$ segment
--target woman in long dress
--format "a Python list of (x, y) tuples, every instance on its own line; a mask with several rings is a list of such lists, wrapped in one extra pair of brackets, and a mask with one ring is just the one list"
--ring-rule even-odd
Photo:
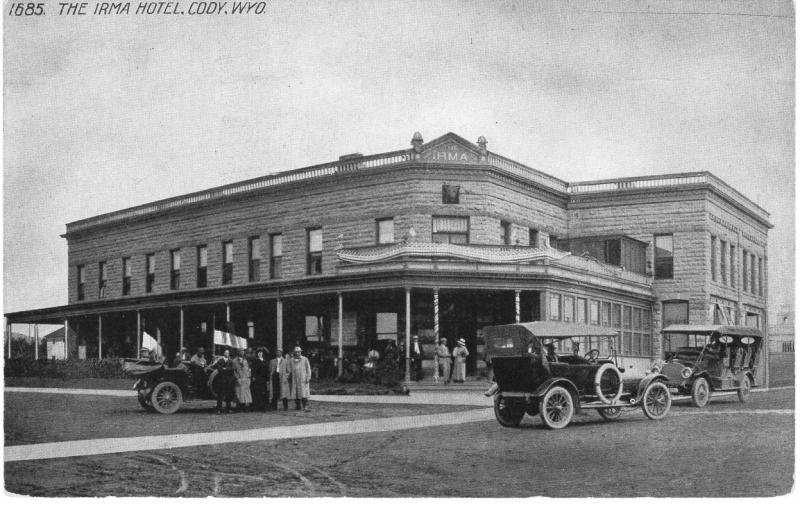
[(459, 339), (457, 342), (457, 347), (453, 350), (454, 364), (453, 379), (454, 383), (463, 383), (465, 379), (466, 365), (466, 359), (469, 355), (464, 339)]
[(251, 369), (245, 355), (245, 350), (239, 350), (238, 356), (234, 361), (234, 374), (236, 378), (235, 393), (239, 410), (243, 411), (247, 411), (252, 401), (252, 397), (250, 388), (251, 382)]

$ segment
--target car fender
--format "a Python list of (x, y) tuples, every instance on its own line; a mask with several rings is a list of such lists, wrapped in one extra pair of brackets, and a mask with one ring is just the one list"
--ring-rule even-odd
[(557, 385), (562, 386), (568, 390), (572, 394), (577, 406), (578, 390), (575, 384), (569, 379), (561, 377), (549, 378), (544, 382), (533, 392), (532, 397), (540, 398), (553, 386)]
[(632, 404), (638, 404), (640, 403), (646, 389), (652, 382), (659, 380), (664, 382), (665, 384), (668, 383), (668, 377), (660, 373), (649, 373), (639, 381), (635, 398), (632, 398), (630, 402)]

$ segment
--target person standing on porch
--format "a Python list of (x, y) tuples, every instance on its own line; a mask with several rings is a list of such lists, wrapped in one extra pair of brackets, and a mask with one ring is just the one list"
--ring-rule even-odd
[(241, 411), (247, 411), (252, 403), (252, 397), (250, 388), (251, 380), (251, 369), (247, 359), (245, 350), (238, 350), (238, 355), (233, 361), (234, 374), (236, 379), (235, 388), (238, 410)]
[(272, 410), (277, 410), (278, 402), (279, 399), (284, 399), (285, 403), (285, 395), (281, 395), (282, 385), (282, 376), (284, 368), (284, 363), (283, 350), (279, 347), (278, 347), (274, 358), (270, 360), (269, 367), (269, 375), (268, 384), (269, 388), (270, 408)]
[(466, 359), (469, 355), (464, 338), (457, 340), (456, 348), (453, 351), (454, 362), (453, 379), (453, 383), (464, 383), (466, 368)]
[(447, 344), (447, 338), (442, 338), (439, 345), (436, 349), (436, 356), (438, 361), (438, 365), (441, 367), (442, 377), (444, 380), (445, 384), (449, 384), (451, 359), (451, 354)]
[(288, 360), (289, 378), (289, 390), (287, 398), (295, 400), (295, 409), (300, 411), (302, 402), (302, 407), (305, 411), (309, 411), (308, 402), (310, 395), (310, 388), (311, 368), (308, 358), (302, 355), (302, 349), (297, 345), (293, 351), (293, 356)]

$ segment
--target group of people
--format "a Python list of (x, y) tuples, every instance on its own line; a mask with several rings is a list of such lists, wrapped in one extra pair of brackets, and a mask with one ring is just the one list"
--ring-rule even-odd
[(288, 410), (290, 400), (294, 401), (296, 410), (309, 411), (310, 383), (312, 371), (308, 358), (303, 355), (301, 347), (296, 346), (291, 354), (284, 354), (282, 349), (277, 349), (275, 355), (268, 360), (269, 351), (262, 347), (252, 350), (237, 350), (237, 357), (231, 358), (230, 350), (226, 349), (209, 363), (206, 359), (204, 347), (198, 348), (193, 356), (189, 356), (188, 350), (184, 348), (176, 355), (173, 367), (192, 368), (203, 370), (207, 377), (195, 377), (193, 381), (195, 389), (201, 389), (206, 386), (214, 393), (217, 402), (216, 409), (217, 413), (222, 413), (224, 403), (226, 412), (231, 412), (234, 400), (238, 411), (258, 411), (277, 410), (280, 400), (284, 411)]
[(464, 383), (466, 375), (466, 360), (469, 355), (464, 338), (458, 339), (452, 353), (448, 347), (448, 343), (446, 338), (442, 338), (435, 350), (434, 357), (434, 382), (439, 382), (440, 378), (446, 385), (451, 382), (458, 383)]

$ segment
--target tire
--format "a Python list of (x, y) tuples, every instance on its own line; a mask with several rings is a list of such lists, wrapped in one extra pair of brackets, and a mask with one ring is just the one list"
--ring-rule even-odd
[(664, 418), (669, 412), (671, 405), (671, 396), (668, 387), (662, 382), (658, 381), (654, 381), (646, 387), (645, 392), (642, 398), (642, 409), (646, 417), (652, 420), (659, 420)]
[(604, 408), (596, 409), (602, 418), (608, 421), (617, 420), (621, 415), (622, 411), (621, 407), (616, 407), (612, 408)]
[(749, 378), (745, 375), (743, 379), (740, 384), (737, 394), (740, 403), (745, 403), (749, 400), (751, 388), (751, 383)]
[(182, 403), (183, 399), (182, 393), (179, 387), (174, 383), (168, 381), (164, 381), (155, 386), (150, 396), (150, 401), (153, 409), (159, 413), (164, 414), (172, 414), (178, 411)]
[(539, 411), (540, 418), (547, 427), (553, 429), (560, 429), (566, 427), (570, 422), (575, 410), (571, 394), (566, 388), (559, 386), (555, 386), (550, 388), (540, 400)]
[(497, 421), (504, 427), (518, 427), (525, 414), (524, 404), (511, 402), (506, 399), (500, 394), (497, 394), (494, 399), (494, 410)]
[[(623, 383), (621, 374), (614, 364), (606, 363), (599, 367), (595, 374), (594, 381), (595, 394), (602, 403), (607, 404), (611, 404), (617, 400), (618, 400), (622, 393)], [(609, 394), (603, 392), (603, 376), (609, 372), (617, 377), (612, 382), (612, 387), (615, 391)], [(613, 384), (616, 380), (616, 385)]]
[(153, 407), (150, 403), (149, 396), (146, 390), (143, 389), (138, 391), (138, 401), (142, 408), (149, 412), (153, 412), (155, 411)]
[(708, 403), (710, 398), (710, 393), (708, 381), (702, 377), (697, 377), (691, 385), (691, 395), (692, 405), (699, 408), (705, 407)]

